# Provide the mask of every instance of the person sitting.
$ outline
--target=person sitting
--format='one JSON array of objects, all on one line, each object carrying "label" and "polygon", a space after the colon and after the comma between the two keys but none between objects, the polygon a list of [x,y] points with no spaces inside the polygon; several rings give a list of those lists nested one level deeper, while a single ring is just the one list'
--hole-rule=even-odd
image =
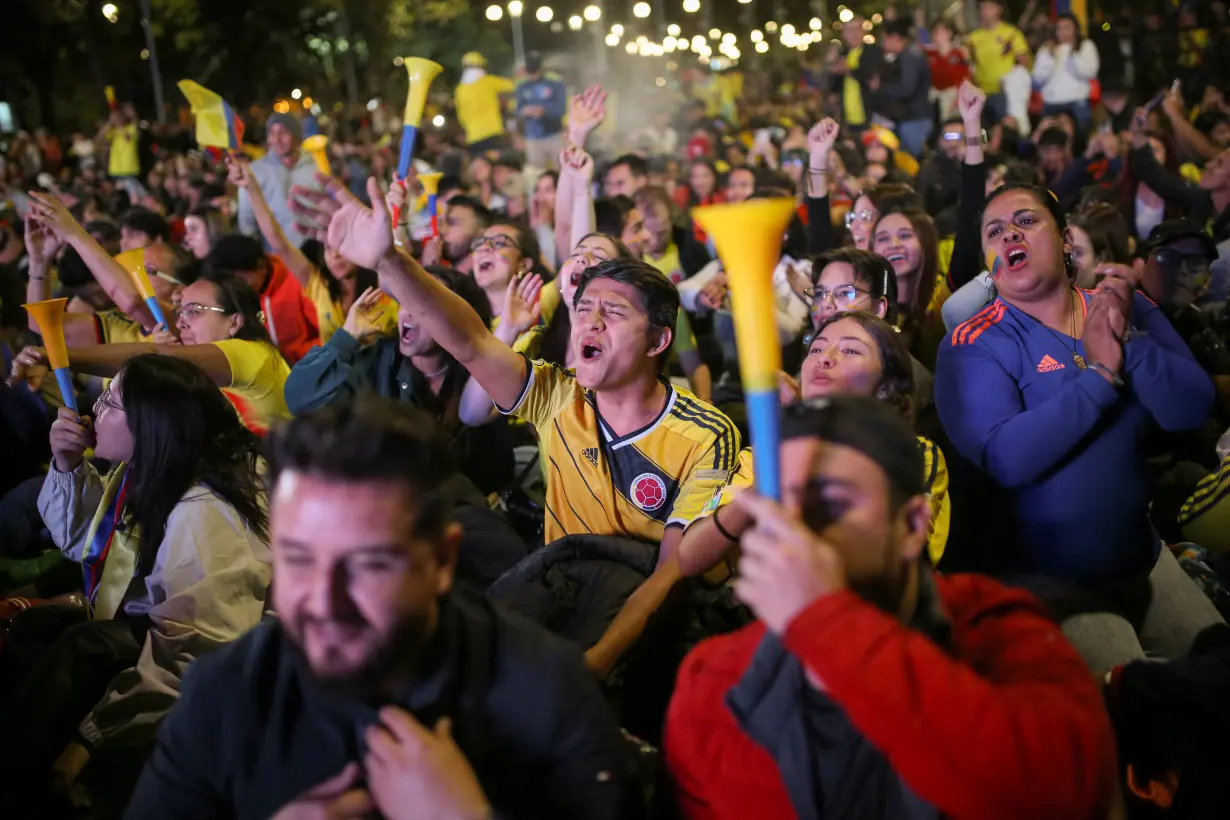
[{"label": "person sitting", "polygon": [[[785,378],[782,390],[783,401],[808,400],[835,395],[869,395],[898,409],[907,422],[912,422],[917,403],[910,356],[900,335],[891,325],[870,313],[858,311],[832,314],[820,324],[813,337],[797,383]],[[739,465],[730,482],[706,507],[706,512],[689,525],[678,550],[681,569],[686,576],[708,574],[728,555],[752,522],[737,505],[729,504],[739,490],[753,485],[753,450],[745,449],[740,454]],[[929,439],[918,435],[918,445],[923,454],[923,485],[931,506],[926,555],[932,567],[939,564],[947,539],[951,505],[947,491],[947,465],[942,451]]]},{"label": "person sitting", "polygon": [[629,746],[577,650],[453,581],[461,530],[448,519],[453,504],[446,489],[455,470],[448,440],[424,412],[369,394],[294,419],[270,438],[270,512],[274,574],[272,598],[276,615],[230,646],[200,661],[166,721],[128,809],[129,817],[187,818],[205,815],[242,818],[398,815],[410,807],[423,817],[638,818]]},{"label": "person sitting", "polygon": [[241,276],[258,295],[264,324],[275,345],[292,366],[319,342],[319,322],[315,307],[284,263],[277,256],[265,254],[255,239],[238,233],[219,238],[214,244],[204,262],[207,277],[228,274]]},{"label": "person sitting", "polygon": [[[484,495],[502,490],[513,480],[514,463],[507,423],[502,417],[476,420],[462,416],[462,393],[470,377],[463,366],[434,339],[425,325],[416,319],[413,310],[399,309],[396,335],[381,335],[382,312],[379,304],[388,298],[379,291],[367,291],[353,304],[345,324],[323,346],[313,349],[288,373],[284,393],[290,413],[300,415],[351,397],[366,390],[416,406],[430,413],[452,435],[461,470]],[[432,266],[429,273],[457,295],[487,324],[490,320],[488,300],[474,279],[453,269]]]},{"label": "person sitting", "polygon": [[[177,697],[183,672],[196,657],[240,636],[260,620],[270,576],[266,504],[257,443],[203,369],[188,361],[160,355],[139,355],[127,362],[94,406],[92,419],[62,407],[49,435],[53,458],[38,501],[40,515],[63,556],[82,565],[84,607],[35,607],[19,614],[11,627],[5,657],[9,679],[21,682],[2,710],[7,742],[0,754],[3,791],[33,789],[43,783],[53,760],[60,787],[72,785],[87,761],[120,760],[153,745],[155,727]],[[104,476],[84,456],[90,447],[113,468]],[[12,668],[17,643],[26,643],[25,668]],[[113,800],[128,795],[119,783],[102,784]],[[36,657],[28,648],[36,642],[50,647]]]},{"label": "person sitting", "polygon": [[[1071,287],[1075,273],[1064,215],[1049,192],[1029,185],[1007,185],[990,195],[981,220],[983,250],[998,257],[991,265],[999,296],[985,309],[956,328],[941,346],[935,384],[937,410],[952,444],[989,482],[986,503],[961,505],[979,510],[976,538],[982,546],[971,568],[1003,572],[1037,592],[1052,608],[1068,636],[1097,671],[1149,654],[1182,657],[1201,630],[1221,620],[1209,602],[1189,580],[1151,527],[1143,439],[1154,423],[1169,432],[1200,428],[1214,401],[1212,382],[1152,301],[1132,291],[1138,274],[1125,266],[1102,266],[1105,277],[1095,292]],[[987,551],[988,539],[1004,539]]]},{"label": "person sitting", "polygon": [[[151,342],[119,343],[67,348],[73,372],[112,378],[132,357],[147,353],[158,353],[190,361],[202,368],[233,404],[248,428],[260,434],[290,415],[282,392],[290,370],[260,320],[259,298],[243,279],[230,274],[200,280],[183,289],[176,304],[178,337],[164,331],[156,331]],[[11,375],[15,381],[31,381],[46,375],[47,357],[43,348],[27,347],[15,358]]]},{"label": "person sitting", "polygon": [[1104,819],[1115,782],[1115,744],[1097,683],[1034,596],[977,575],[934,575],[920,558],[927,546],[930,510],[919,443],[896,407],[869,397],[842,396],[789,407],[782,413],[781,504],[745,490],[732,503],[753,523],[742,535],[736,595],[752,609],[759,622],[697,645],[683,662],[667,715],[664,753],[682,815],[690,820],[761,817],[925,817],[1081,820]]},{"label": "person sitting", "polygon": [[571,343],[576,357],[575,372],[523,357],[491,334],[479,314],[392,244],[388,213],[373,179],[369,181],[375,211],[351,199],[333,216],[329,242],[358,265],[376,268],[398,302],[410,308],[416,323],[467,369],[501,411],[527,420],[545,438],[550,470],[547,478],[545,536],[548,543],[567,535],[591,533],[637,539],[657,546],[657,570],[627,600],[598,643],[588,649],[587,662],[604,673],[624,654],[681,579],[674,553],[685,523],[692,519],[733,468],[740,444],[736,428],[723,414],[660,377],[680,307],[677,289],[648,264],[632,260],[608,260],[586,271],[575,290]]}]

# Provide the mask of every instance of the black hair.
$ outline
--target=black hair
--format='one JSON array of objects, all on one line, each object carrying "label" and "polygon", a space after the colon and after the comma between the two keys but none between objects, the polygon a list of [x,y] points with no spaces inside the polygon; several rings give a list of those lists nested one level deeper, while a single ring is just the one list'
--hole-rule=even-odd
[{"label": "black hair", "polygon": [[208,204],[200,204],[186,215],[197,218],[204,223],[211,248],[221,237],[231,233],[231,227],[226,217],[221,210]]},{"label": "black hair", "polygon": [[448,208],[460,207],[467,208],[473,212],[481,230],[492,224],[494,217],[491,211],[476,198],[463,194],[451,198],[448,203]]},{"label": "black hair", "polygon": [[110,242],[119,242],[121,238],[119,227],[112,221],[105,219],[96,219],[85,223],[84,227],[87,233],[94,237],[101,244],[106,244]]},{"label": "black hair", "polygon": [[[542,331],[536,357],[561,366],[566,364],[568,347],[571,343],[571,311],[561,304],[554,312]],[[599,232],[593,232],[581,238],[577,244],[591,237],[600,236],[612,243],[616,251],[615,259],[632,260],[636,258],[631,251],[618,237]]]},{"label": "black hair", "polygon": [[1130,264],[1132,260],[1129,242],[1129,228],[1121,211],[1113,204],[1105,202],[1088,204],[1069,217],[1068,224],[1073,227],[1079,227],[1087,233],[1096,256],[1101,260],[1123,264]]},{"label": "black hair", "polygon": [[930,303],[940,273],[938,255],[938,237],[933,220],[925,211],[917,208],[895,208],[881,214],[871,230],[871,243],[874,248],[875,235],[881,222],[887,217],[893,215],[902,215],[907,219],[916,234],[922,250],[921,269],[918,273],[918,280],[915,291],[913,304],[902,306],[898,323],[903,331],[911,332],[916,329]]},{"label": "black hair", "polygon": [[636,205],[633,199],[625,195],[620,194],[612,197],[600,197],[594,201],[595,227],[596,232],[618,237],[622,236],[625,223],[632,210],[636,209]]},{"label": "black hair", "polygon": [[254,273],[268,265],[268,261],[260,244],[256,239],[242,234],[231,234],[221,237],[215,242],[204,261],[207,276],[226,274]]},{"label": "black hair", "polygon": [[73,246],[66,246],[63,251],[57,265],[57,276],[62,287],[73,289],[80,288],[96,280],[88,267]]},{"label": "black hair", "polygon": [[[309,238],[302,243],[300,250],[320,274],[325,285],[331,301],[340,304],[343,294],[342,282],[334,276],[328,267],[325,257],[325,245],[317,239]],[[369,288],[379,288],[379,278],[375,271],[356,266],[351,275],[355,280],[354,293],[356,298]]]},{"label": "black hair", "polygon": [[267,440],[270,487],[274,487],[283,472],[290,470],[323,478],[359,482],[392,482],[405,486],[415,507],[413,537],[439,537],[450,521],[454,503],[446,487],[456,472],[452,441],[426,411],[370,393],[362,393],[353,398],[332,402],[321,409],[297,417],[273,432]]},{"label": "black hair", "polygon": [[[467,369],[442,347],[440,351],[444,358],[447,370],[440,391],[423,408],[432,411],[447,427],[453,427],[456,415],[456,401],[469,378]],[[485,326],[490,327],[493,317],[489,299],[473,277],[446,266],[430,265],[425,270],[466,302],[477,314]]]},{"label": "black hair", "polygon": [[1001,196],[1014,191],[1031,193],[1050,214],[1054,220],[1061,234],[1067,229],[1067,222],[1066,217],[1057,199],[1049,190],[1041,186],[1025,183],[1013,183],[1003,185],[996,189],[987,196],[980,219],[980,234],[981,232],[981,222],[992,202]]},{"label": "black hair", "polygon": [[943,121],[942,125],[955,125],[959,124],[964,125],[964,117],[958,114],[954,114]]},{"label": "black hair", "polygon": [[910,186],[906,184],[883,182],[863,191],[862,195],[866,196],[878,212],[882,214],[892,210],[903,210],[913,208],[922,208],[922,203],[916,191]]},{"label": "black hair", "polygon": [[264,343],[277,350],[265,325],[258,294],[245,279],[234,273],[207,271],[202,278],[214,286],[218,304],[228,315],[239,315],[243,317],[243,323],[233,338]]},{"label": "black hair", "polygon": [[202,483],[234,509],[260,542],[269,540],[264,487],[258,472],[259,446],[257,437],[245,427],[229,401],[200,366],[179,357],[145,353],[127,361],[120,376],[123,408],[135,448],[128,467],[125,519],[140,528],[141,542],[138,564],[141,575],[148,575],[152,570],[171,513],[191,487]]},{"label": "black hair", "polygon": [[156,240],[168,241],[170,237],[170,228],[166,220],[160,215],[150,209],[138,206],[129,208],[121,215],[120,220],[121,227],[144,234]]},{"label": "black hair", "polygon": [[[604,261],[586,270],[577,286],[573,301],[574,307],[579,303],[590,283],[597,279],[607,279],[633,286],[644,299],[644,308],[651,331],[667,329],[674,333],[680,307],[680,298],[676,286],[651,265],[637,259],[613,259]],[[671,351],[669,347],[658,356],[659,368],[664,367]]]},{"label": "black hair", "polygon": [[883,36],[893,35],[901,37],[905,39],[909,39],[912,28],[912,21],[908,18],[898,18],[891,20],[885,21],[883,28]]},{"label": "black hair", "polygon": [[1071,13],[1067,12],[1056,15],[1055,24],[1056,38],[1059,21],[1066,20],[1073,24],[1075,31],[1075,41],[1074,46],[1079,48],[1084,38],[1081,24],[1077,17]]},{"label": "black hair", "polygon": [[460,176],[451,174],[446,174],[439,179],[438,186],[438,197],[442,198],[452,191],[457,190],[465,191],[465,184]]},{"label": "black hair", "polygon": [[1044,130],[1039,136],[1037,144],[1039,148],[1051,146],[1056,147],[1066,148],[1070,145],[1071,140],[1066,131],[1060,128],[1052,126]]},{"label": "black hair", "polygon": [[1009,185],[1044,188],[1045,178],[1041,170],[1035,165],[1017,160],[1012,160],[1004,163],[1003,185]]},{"label": "black hair", "polygon": [[609,164],[603,176],[622,164],[628,166],[630,173],[635,177],[642,177],[647,176],[649,170],[647,161],[642,157],[636,154],[628,153],[619,156]]},{"label": "black hair", "polygon": [[844,263],[851,266],[856,281],[865,285],[873,302],[885,298],[887,305],[885,319],[889,324],[895,325],[898,320],[898,290],[895,272],[888,260],[876,253],[851,247],[843,247],[827,251],[813,258],[812,263],[812,285],[816,285],[825,268],[834,263]]},{"label": "black hair", "polygon": [[855,321],[876,341],[881,368],[881,376],[874,389],[873,396],[898,410],[906,421],[912,424],[917,405],[916,387],[913,370],[913,362],[903,336],[890,323],[867,311],[853,311],[831,315],[823,320],[809,337],[808,347],[828,326],[845,318]]}]

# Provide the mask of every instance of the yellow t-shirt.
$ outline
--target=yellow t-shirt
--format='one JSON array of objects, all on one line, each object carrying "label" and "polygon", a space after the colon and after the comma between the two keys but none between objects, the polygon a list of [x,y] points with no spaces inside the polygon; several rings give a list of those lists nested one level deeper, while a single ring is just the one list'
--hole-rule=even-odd
[{"label": "yellow t-shirt", "polygon": [[560,367],[538,360],[527,363],[527,382],[515,406],[504,411],[534,424],[547,456],[545,539],[549,543],[565,535],[590,533],[623,536],[659,543],[667,526],[686,524],[698,515],[707,501],[725,484],[739,453],[740,437],[736,427],[724,414],[682,389],[667,384],[667,399],[661,414],[645,428],[623,436],[615,436],[599,415],[593,394],[579,385],[573,375]]},{"label": "yellow t-shirt", "polygon": [[513,93],[516,84],[510,79],[486,74],[474,82],[457,86],[455,93],[455,105],[458,119],[464,130],[467,143],[471,144],[505,134],[503,110],[500,104],[499,95]]},{"label": "yellow t-shirt", "polygon": [[232,372],[232,385],[221,390],[237,409],[246,426],[258,433],[264,433],[276,423],[291,418],[284,396],[284,384],[290,372],[289,366],[276,348],[262,342],[237,339],[230,339],[212,343],[226,356]]},{"label": "yellow t-shirt", "polygon": [[843,86],[843,108],[846,125],[855,126],[863,125],[867,121],[860,86],[852,73],[858,68],[863,50],[861,46],[850,51],[846,58],[846,63],[849,70],[844,79]]},{"label": "yellow t-shirt", "polygon": [[[924,486],[928,494],[931,513],[928,535],[927,552],[933,566],[937,565],[944,552],[950,528],[951,512],[951,502],[948,495],[948,472],[943,452],[926,437],[918,436],[917,440],[924,457]],[[719,489],[695,518],[701,518],[732,501],[736,492],[754,484],[753,451],[749,448],[740,453],[737,469],[732,473],[729,484]]]},{"label": "yellow t-shirt", "polygon": [[[346,314],[341,303],[333,300],[330,296],[324,274],[314,269],[303,292],[316,308],[320,334],[320,344],[325,344],[334,333],[345,324]],[[399,306],[396,301],[383,293],[378,303],[379,317],[378,321],[380,335],[391,335],[397,332]]]},{"label": "yellow t-shirt", "polygon": [[108,172],[111,176],[138,176],[140,172],[138,149],[138,126],[134,123],[113,128],[108,133],[110,144]]},{"label": "yellow t-shirt", "polygon": [[1001,22],[992,29],[977,28],[968,35],[968,46],[973,62],[973,80],[981,89],[989,94],[1000,94],[1002,78],[1016,65],[1018,54],[1029,54],[1029,49],[1021,31],[1010,24]]},{"label": "yellow t-shirt", "polygon": [[95,314],[96,324],[101,333],[101,342],[105,344],[135,343],[147,341],[150,334],[146,333],[140,324],[118,310],[111,309]]}]

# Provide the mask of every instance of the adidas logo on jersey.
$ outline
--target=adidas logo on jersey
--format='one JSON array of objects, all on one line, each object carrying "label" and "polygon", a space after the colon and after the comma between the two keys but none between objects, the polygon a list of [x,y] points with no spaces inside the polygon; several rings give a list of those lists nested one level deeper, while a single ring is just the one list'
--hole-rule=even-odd
[{"label": "adidas logo on jersey", "polygon": [[594,448],[586,448],[582,450],[582,455],[593,467],[597,467],[598,465],[599,452],[597,448]]},{"label": "adidas logo on jersey", "polygon": [[1037,366],[1037,373],[1043,373],[1056,371],[1064,368],[1066,366],[1047,354],[1042,359]]}]

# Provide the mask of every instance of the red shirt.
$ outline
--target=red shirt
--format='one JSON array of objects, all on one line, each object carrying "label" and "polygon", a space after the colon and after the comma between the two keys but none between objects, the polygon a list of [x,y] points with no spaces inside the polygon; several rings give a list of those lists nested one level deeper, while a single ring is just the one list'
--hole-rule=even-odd
[{"label": "red shirt", "polygon": [[959,87],[963,81],[970,76],[970,63],[968,53],[963,47],[953,46],[946,55],[941,54],[935,45],[926,45],[925,49],[930,67],[932,79],[932,86],[938,90],[943,90]]},{"label": "red shirt", "polygon": [[[783,638],[784,646],[824,683],[829,696],[843,708],[852,724],[885,756],[906,785],[945,816],[962,820],[1104,820],[1117,779],[1115,742],[1098,687],[1082,659],[1064,639],[1039,602],[1029,594],[978,575],[936,576],[937,592],[952,625],[952,644],[947,650],[847,590],[818,600],[791,623]],[[758,622],[739,631],[702,642],[684,659],[666,718],[664,751],[683,815],[691,820],[773,820],[796,817],[773,758],[744,734],[724,702],[727,692],[742,678],[766,630]]]},{"label": "red shirt", "polygon": [[265,324],[274,344],[292,366],[319,342],[319,325],[315,307],[303,292],[302,287],[277,256],[266,254],[270,268],[270,274],[259,294],[261,307],[265,317]]}]

